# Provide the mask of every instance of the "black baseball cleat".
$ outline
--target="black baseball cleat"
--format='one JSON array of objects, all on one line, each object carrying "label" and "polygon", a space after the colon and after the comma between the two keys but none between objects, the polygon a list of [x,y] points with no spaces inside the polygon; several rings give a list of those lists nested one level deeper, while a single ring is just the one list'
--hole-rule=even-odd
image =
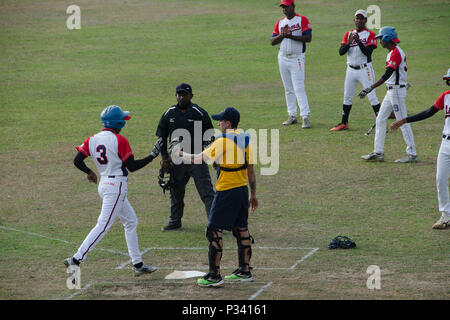
[{"label": "black baseball cleat", "polygon": [[181,229],[182,226],[181,223],[177,224],[173,224],[169,223],[166,227],[162,228],[162,231],[173,231]]}]

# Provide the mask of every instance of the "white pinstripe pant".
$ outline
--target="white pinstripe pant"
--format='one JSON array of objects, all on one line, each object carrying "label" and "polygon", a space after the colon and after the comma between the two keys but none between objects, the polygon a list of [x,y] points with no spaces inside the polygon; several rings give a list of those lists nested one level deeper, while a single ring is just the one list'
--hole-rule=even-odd
[{"label": "white pinstripe pant", "polygon": [[448,182],[449,177],[450,173],[450,140],[443,139],[440,148],[437,160],[437,164],[436,179],[438,198],[439,204],[439,211],[444,213],[450,217],[450,204]]},{"label": "white pinstripe pant", "polygon": [[81,261],[85,260],[89,252],[93,250],[110,229],[117,217],[119,217],[124,227],[125,232],[125,236],[129,254],[133,264],[142,262],[141,254],[139,249],[137,231],[138,220],[134,210],[129,202],[127,198],[127,177],[119,176],[111,178],[102,175],[98,187],[99,196],[103,199],[102,209],[96,225],[90,232],[81,245],[74,257]]},{"label": "white pinstripe pant", "polygon": [[[386,134],[386,123],[388,118],[392,111],[394,111],[397,120],[399,120],[407,117],[406,104],[405,106],[406,94],[406,88],[395,88],[387,91],[382,103],[379,113],[376,119],[376,130],[374,142],[374,152],[379,153],[383,153]],[[406,153],[410,155],[417,155],[414,140],[414,138],[411,127],[409,123],[406,123],[400,127],[405,142],[407,146],[406,149]]]}]

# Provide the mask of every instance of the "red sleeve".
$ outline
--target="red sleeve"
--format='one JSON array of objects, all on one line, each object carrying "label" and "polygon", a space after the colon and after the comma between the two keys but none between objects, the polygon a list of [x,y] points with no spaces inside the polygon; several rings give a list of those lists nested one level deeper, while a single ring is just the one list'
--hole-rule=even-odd
[{"label": "red sleeve", "polygon": [[86,139],[81,146],[77,146],[76,149],[81,152],[86,156],[88,156],[90,155],[89,148],[89,143],[90,137]]},{"label": "red sleeve", "polygon": [[368,37],[366,46],[375,46],[376,49],[377,46],[377,39],[375,39],[376,34],[375,33],[371,31],[369,34],[369,37]]},{"label": "red sleeve", "polygon": [[349,35],[349,33],[352,31],[348,31],[344,36],[342,41],[341,44],[341,45],[346,44],[347,44],[348,39]]},{"label": "red sleeve", "polygon": [[446,95],[449,94],[450,94],[450,90],[444,92],[436,101],[433,105],[437,110],[441,110],[444,109],[444,100]]},{"label": "red sleeve", "polygon": [[279,34],[279,22],[282,20],[278,20],[276,24],[275,25],[272,35],[274,36],[278,36]]},{"label": "red sleeve", "polygon": [[312,30],[309,20],[304,16],[301,16],[301,24],[302,32],[304,32],[308,30]]},{"label": "red sleeve", "polygon": [[402,61],[402,58],[400,53],[398,49],[396,48],[394,48],[390,56],[390,58],[388,62],[387,60],[386,66],[387,68],[391,68],[395,70],[398,68]]},{"label": "red sleeve", "polygon": [[130,145],[128,141],[124,136],[120,135],[116,135],[118,140],[118,154],[120,158],[124,162],[132,155],[133,155]]}]

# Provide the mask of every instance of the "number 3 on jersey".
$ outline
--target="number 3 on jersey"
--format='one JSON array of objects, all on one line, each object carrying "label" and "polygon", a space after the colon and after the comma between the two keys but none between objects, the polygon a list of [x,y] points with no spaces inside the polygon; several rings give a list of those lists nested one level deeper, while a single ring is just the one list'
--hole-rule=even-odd
[{"label": "number 3 on jersey", "polygon": [[100,153],[100,156],[96,158],[99,164],[104,165],[108,163],[108,160],[106,156],[106,149],[105,145],[98,145],[96,149],[97,152]]}]

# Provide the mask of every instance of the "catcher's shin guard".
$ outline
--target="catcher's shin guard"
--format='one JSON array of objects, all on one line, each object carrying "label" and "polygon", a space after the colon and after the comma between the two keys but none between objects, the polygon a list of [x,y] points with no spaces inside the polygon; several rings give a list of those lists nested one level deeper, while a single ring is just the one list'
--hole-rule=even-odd
[{"label": "catcher's shin guard", "polygon": [[222,257],[222,237],[219,237],[218,232],[222,233],[223,230],[211,227],[207,227],[206,232],[206,236],[209,242],[210,242],[208,254],[209,264],[210,273],[219,274],[220,265],[220,261]]},{"label": "catcher's shin guard", "polygon": [[[252,250],[251,246],[254,242],[254,240],[252,236],[248,233],[248,237],[242,237],[240,233],[248,231],[248,229],[238,228],[234,228],[232,231],[237,243],[238,249],[238,258],[239,268],[244,271],[245,267],[245,266],[249,266],[249,270],[251,269],[250,265],[250,261],[252,254]],[[243,239],[244,241],[246,240],[250,241],[250,245],[245,245],[242,243]]]}]

